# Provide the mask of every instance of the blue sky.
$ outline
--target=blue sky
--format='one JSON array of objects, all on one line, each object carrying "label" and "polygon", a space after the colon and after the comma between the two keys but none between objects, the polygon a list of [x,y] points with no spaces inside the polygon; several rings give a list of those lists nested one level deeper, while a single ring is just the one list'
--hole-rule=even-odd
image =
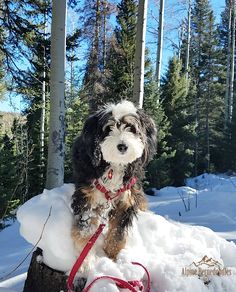
[{"label": "blue sky", "polygon": [[[166,5],[166,17],[165,21],[164,46],[163,56],[162,73],[166,70],[167,63],[169,58],[173,55],[173,50],[168,39],[169,36],[173,41],[176,37],[176,30],[173,28],[178,25],[179,22],[186,13],[185,7],[183,4],[183,10],[178,14],[174,13],[170,23],[169,18],[172,12],[171,11],[179,0],[166,0],[165,7]],[[155,59],[156,45],[156,38],[158,37],[150,33],[150,30],[153,30],[158,24],[152,19],[151,15],[154,14],[156,18],[156,12],[158,9],[155,3],[156,0],[149,0],[149,12],[148,25],[147,42],[147,46],[149,46],[151,51],[150,55],[153,60]],[[6,97],[4,101],[0,101],[0,111],[10,111],[14,112],[14,111],[18,112],[24,109],[25,105],[23,100],[21,96],[17,95],[12,95]],[[210,0],[211,4],[216,16],[216,21],[219,22],[220,18],[220,14],[224,8],[225,0]],[[68,26],[71,26],[72,21],[68,21]]]}]

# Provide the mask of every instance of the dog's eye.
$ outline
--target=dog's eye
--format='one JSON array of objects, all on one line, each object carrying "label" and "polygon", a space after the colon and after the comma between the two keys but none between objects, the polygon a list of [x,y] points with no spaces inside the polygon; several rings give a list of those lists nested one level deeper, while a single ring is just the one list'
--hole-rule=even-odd
[{"label": "dog's eye", "polygon": [[131,132],[134,134],[138,133],[137,132],[136,127],[134,125],[128,124],[127,124],[126,128]]},{"label": "dog's eye", "polygon": [[111,126],[109,125],[108,125],[103,128],[103,132],[108,134],[111,130]]}]

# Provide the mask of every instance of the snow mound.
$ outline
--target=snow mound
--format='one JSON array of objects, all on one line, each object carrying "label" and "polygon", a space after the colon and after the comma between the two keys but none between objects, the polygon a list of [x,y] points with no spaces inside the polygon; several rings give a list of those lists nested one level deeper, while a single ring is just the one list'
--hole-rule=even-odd
[{"label": "snow mound", "polygon": [[[40,237],[45,223],[48,217],[42,237],[38,245],[43,251],[44,259],[44,263],[51,267],[51,268],[63,271],[69,271],[76,258],[74,249],[70,234],[70,230],[72,223],[72,211],[70,207],[71,197],[74,192],[74,184],[64,184],[62,187],[51,190],[44,190],[42,194],[34,197],[20,207],[17,213],[17,218],[20,223],[20,234],[29,242],[34,245],[36,244]],[[50,211],[51,213],[49,218]]]},{"label": "snow mound", "polygon": [[[147,267],[151,276],[151,292],[197,291],[195,292],[208,291],[220,292],[225,291],[231,292],[235,291],[236,283],[236,245],[221,238],[208,228],[196,226],[190,226],[180,223],[169,221],[162,217],[149,212],[140,212],[134,222],[133,226],[130,230],[126,248],[121,251],[119,255],[116,263],[106,257],[102,256],[98,258],[93,268],[88,275],[88,284],[97,276],[108,275],[114,276],[128,280],[136,280],[140,279],[145,275],[141,268],[131,264],[132,261],[139,262]],[[21,235],[30,243],[35,244],[39,238],[45,222],[51,209],[51,213],[38,246],[43,249],[43,260],[48,266],[61,271],[68,272],[76,259],[76,255],[70,235],[70,229],[72,224],[73,216],[70,206],[71,198],[74,191],[74,186],[70,184],[65,184],[64,186],[49,191],[45,189],[42,194],[31,199],[22,206],[17,213],[17,217],[21,225],[20,230]],[[219,262],[222,266],[230,270],[231,275],[225,276],[209,276],[210,283],[206,286],[201,278],[200,279],[196,276],[186,276],[182,275],[183,269],[190,266],[194,262],[200,261],[205,255]],[[92,291],[115,292],[119,291],[115,285],[106,280],[102,280],[93,286]]]},{"label": "snow mound", "polygon": [[235,207],[236,201],[236,177],[224,175],[217,175],[204,173],[205,174],[187,180],[187,186],[183,187],[165,187],[159,190],[155,190],[155,196],[151,197],[148,197],[149,203],[149,208],[157,214],[170,218],[173,220],[193,225],[199,225],[207,227],[213,230],[226,239],[236,241],[236,211]]},{"label": "snow mound", "polygon": [[209,190],[221,190],[223,191],[227,188],[228,192],[235,191],[236,185],[236,176],[218,175],[205,173],[203,174],[193,178],[188,178],[186,181],[186,185],[195,189],[200,190],[208,189]]}]

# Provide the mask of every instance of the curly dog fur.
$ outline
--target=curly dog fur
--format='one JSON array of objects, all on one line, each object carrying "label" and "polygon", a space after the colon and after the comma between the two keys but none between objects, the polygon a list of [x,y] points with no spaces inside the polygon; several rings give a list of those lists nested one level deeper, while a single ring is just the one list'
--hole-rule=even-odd
[{"label": "curly dog fur", "polygon": [[[76,188],[73,197],[71,206],[74,213],[74,223],[72,231],[72,236],[76,247],[79,253],[87,241],[95,231],[100,224],[105,222],[107,227],[102,242],[99,247],[110,258],[115,260],[119,252],[125,246],[128,229],[132,224],[133,219],[139,210],[145,210],[147,205],[142,188],[141,182],[144,177],[144,168],[152,158],[156,151],[156,140],[157,134],[155,125],[152,119],[141,110],[134,107],[133,103],[126,101],[113,105],[108,105],[89,117],[86,121],[81,134],[76,140],[73,147],[73,165],[75,184]],[[106,189],[109,194],[113,199],[107,200],[104,195],[95,185],[95,180]],[[127,189],[119,193],[119,189],[127,185],[135,177],[135,183]]]}]

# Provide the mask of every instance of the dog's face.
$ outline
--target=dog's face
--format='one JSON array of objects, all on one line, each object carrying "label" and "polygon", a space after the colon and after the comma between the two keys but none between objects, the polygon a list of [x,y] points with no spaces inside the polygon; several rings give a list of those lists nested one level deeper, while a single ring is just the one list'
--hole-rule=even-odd
[{"label": "dog's face", "polygon": [[153,155],[156,149],[156,129],[154,123],[151,118],[146,115],[140,110],[136,109],[132,102],[124,101],[115,105],[110,105],[99,111],[88,119],[85,124],[82,134],[84,141],[87,145],[86,150],[87,148],[88,153],[92,160],[94,166],[98,166],[102,159],[111,164],[117,164],[126,165],[133,162],[138,159],[142,160],[143,164],[147,163]]}]

